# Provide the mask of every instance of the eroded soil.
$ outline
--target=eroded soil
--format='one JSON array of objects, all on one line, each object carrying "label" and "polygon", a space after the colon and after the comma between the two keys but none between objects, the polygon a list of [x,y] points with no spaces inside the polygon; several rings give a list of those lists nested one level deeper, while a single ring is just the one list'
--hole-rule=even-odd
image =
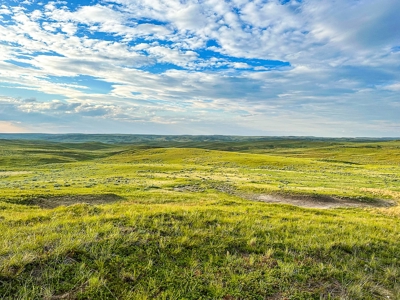
[{"label": "eroded soil", "polygon": [[[394,200],[384,200],[378,199],[371,201],[363,201],[354,199],[329,196],[294,196],[262,194],[244,194],[230,190],[224,190],[224,192],[249,200],[278,204],[286,204],[308,208],[328,209],[337,208],[363,208],[386,207],[390,207],[396,204]],[[124,198],[115,194],[69,195],[45,198],[37,198],[29,201],[29,205],[36,205],[42,208],[51,209],[61,206],[67,206],[80,203],[95,205],[111,203],[123,200]],[[174,188],[175,191],[184,192],[202,192],[205,190],[197,186],[184,185]]]},{"label": "eroded soil", "polygon": [[251,195],[251,200],[261,201],[263,202],[281,204],[288,204],[301,207],[312,208],[326,209],[335,208],[358,208],[387,207],[394,206],[396,202],[388,200],[381,200],[379,199],[371,201],[366,202],[353,199],[333,197],[327,196],[318,196],[314,197],[308,196],[291,196],[269,195]]}]

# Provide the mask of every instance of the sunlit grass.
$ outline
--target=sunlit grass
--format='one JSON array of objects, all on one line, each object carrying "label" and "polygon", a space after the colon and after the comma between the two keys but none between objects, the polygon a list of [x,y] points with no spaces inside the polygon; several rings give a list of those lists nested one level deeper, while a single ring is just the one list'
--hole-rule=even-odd
[{"label": "sunlit grass", "polygon": [[[282,194],[331,195],[371,201],[382,198],[396,202],[399,198],[399,160],[392,150],[399,146],[399,142],[380,143],[380,148],[371,148],[371,144],[357,144],[357,148],[312,143],[276,149],[269,148],[259,154],[188,148],[148,149],[114,145],[87,149],[80,144],[75,145],[15,142],[0,145],[2,153],[0,176],[0,293],[4,299],[283,299],[397,299],[400,293],[399,277],[400,271],[400,223],[398,207],[384,208],[319,210],[255,202],[243,199],[242,195],[272,193]],[[39,208],[37,199],[56,199],[61,196],[97,195],[114,194],[120,197],[115,202],[102,205],[78,204],[50,209]],[[334,161],[330,152],[336,152]]]}]

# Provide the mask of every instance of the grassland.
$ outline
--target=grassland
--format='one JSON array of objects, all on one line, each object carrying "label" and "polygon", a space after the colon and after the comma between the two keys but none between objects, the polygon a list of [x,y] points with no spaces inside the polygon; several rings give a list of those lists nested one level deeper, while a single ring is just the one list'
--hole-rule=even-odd
[{"label": "grassland", "polygon": [[400,195],[400,141],[366,141],[291,139],[240,139],[228,140],[187,138],[183,140],[165,139],[161,140],[140,140],[132,144],[116,144],[96,142],[68,143],[22,140],[0,140],[0,294],[5,299],[400,299],[400,212],[398,207],[314,209],[252,201],[259,195],[278,195],[283,198],[301,195],[316,199],[327,196],[358,201],[373,206],[380,199],[397,205]]}]

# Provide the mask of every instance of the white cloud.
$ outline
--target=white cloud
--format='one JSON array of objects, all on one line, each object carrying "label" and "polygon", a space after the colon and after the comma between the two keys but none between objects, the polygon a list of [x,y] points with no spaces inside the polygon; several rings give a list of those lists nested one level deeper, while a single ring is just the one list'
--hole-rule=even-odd
[{"label": "white cloud", "polygon": [[61,22],[66,22],[70,21],[89,25],[92,24],[105,24],[109,23],[113,24],[122,22],[123,15],[106,6],[95,5],[93,6],[84,6],[76,11],[72,12],[64,8],[59,9],[53,6],[47,7],[46,16],[50,19]]},{"label": "white cloud", "polygon": [[76,33],[77,29],[77,26],[75,24],[71,23],[60,23],[61,30],[67,34],[68,36],[72,36]]},{"label": "white cloud", "polygon": [[400,92],[400,82],[399,82],[397,83],[396,83],[384,86],[383,89],[396,92]]},{"label": "white cloud", "polygon": [[4,5],[2,5],[0,9],[0,15],[10,15],[12,13],[8,7]]},{"label": "white cloud", "polygon": [[177,49],[172,49],[165,47],[159,46],[155,46],[146,50],[150,55],[150,57],[154,57],[156,58],[158,62],[167,63],[171,63],[180,66],[187,66],[190,62],[195,60],[198,56],[195,52],[191,51],[181,51]]},{"label": "white cloud", "polygon": [[[400,37],[396,12],[400,9],[398,0],[329,1],[325,0],[292,1],[284,6],[278,0],[262,1],[237,0],[233,1],[207,0],[203,1],[117,0],[118,6],[109,1],[68,10],[67,3],[47,3],[43,12],[38,8],[30,12],[22,7],[0,7],[0,13],[11,15],[12,21],[0,24],[0,81],[5,89],[13,86],[16,91],[28,90],[53,96],[64,101],[25,103],[14,106],[14,110],[28,114],[68,115],[72,116],[126,120],[167,124],[184,124],[184,118],[213,123],[213,119],[236,122],[246,129],[250,120],[254,121],[253,133],[257,126],[273,126],[272,119],[283,128],[311,130],[320,124],[324,118],[333,124],[355,117],[358,128],[374,114],[375,122],[388,130],[390,121],[398,118],[398,97],[400,77],[400,51],[396,51]],[[57,82],[54,78],[68,77],[77,78],[80,74],[96,78],[111,86],[110,91],[93,93],[88,85]],[[292,66],[275,70],[267,64],[260,66],[245,58],[288,61]],[[151,73],[152,67],[166,68],[159,74]],[[177,65],[185,70],[168,70],[168,64]],[[315,119],[307,124],[307,114]],[[213,54],[210,50],[229,56]]]},{"label": "white cloud", "polygon": [[234,63],[230,64],[233,68],[240,69],[249,69],[252,67],[248,64],[246,63],[242,63],[236,62],[238,63]]}]

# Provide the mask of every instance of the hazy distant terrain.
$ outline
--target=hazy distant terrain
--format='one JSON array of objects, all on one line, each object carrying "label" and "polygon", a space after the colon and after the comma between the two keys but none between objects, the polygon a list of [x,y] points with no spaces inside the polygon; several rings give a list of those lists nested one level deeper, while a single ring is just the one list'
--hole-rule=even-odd
[{"label": "hazy distant terrain", "polygon": [[337,142],[354,141],[356,142],[371,141],[399,140],[400,138],[332,138],[310,137],[275,137],[253,136],[238,136],[216,135],[146,135],[142,134],[138,135],[134,134],[55,134],[13,133],[0,133],[0,139],[25,140],[39,140],[55,142],[91,142],[114,143],[140,143],[149,142],[160,143],[157,145],[162,146],[161,142],[172,142],[183,143],[187,142],[191,143],[200,142],[247,142],[262,141],[266,142],[302,140],[303,141],[324,141]]}]

